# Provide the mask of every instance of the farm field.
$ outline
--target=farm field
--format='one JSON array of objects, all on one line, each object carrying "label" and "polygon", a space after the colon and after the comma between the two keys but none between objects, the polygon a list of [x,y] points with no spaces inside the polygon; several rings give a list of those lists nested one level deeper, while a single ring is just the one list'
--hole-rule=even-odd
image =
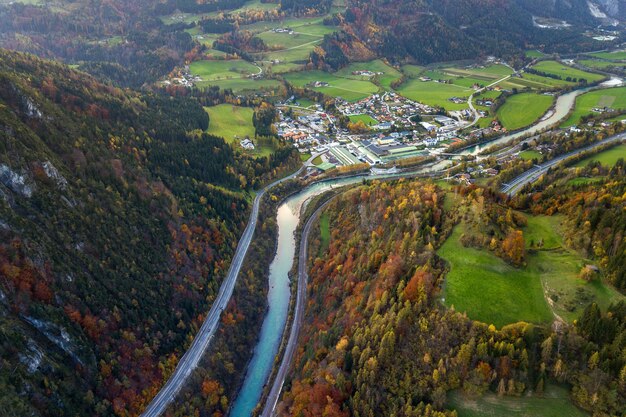
[{"label": "farm field", "polygon": [[626,160],[626,144],[621,144],[616,146],[584,159],[578,162],[575,166],[578,167],[582,167],[586,166],[589,162],[594,161],[599,161],[602,165],[609,166],[614,166],[618,159],[622,158]]},{"label": "farm field", "polygon": [[617,61],[621,61],[626,60],[626,51],[615,51],[613,52],[601,52],[589,54],[589,55],[597,58]]},{"label": "farm field", "polygon": [[520,93],[508,97],[506,101],[497,111],[497,115],[503,126],[510,130],[516,130],[530,125],[537,120],[542,117],[551,106],[554,100],[553,96],[531,93]]},{"label": "farm field", "polygon": [[299,33],[290,34],[288,33],[278,33],[270,31],[257,35],[257,38],[262,39],[269,48],[275,50],[279,50],[301,46],[308,43],[321,41],[321,37],[316,35],[311,35]]},{"label": "farm field", "polygon": [[570,117],[560,126],[567,127],[578,124],[582,116],[593,113],[592,109],[598,107],[602,108],[607,107],[615,110],[622,109],[626,109],[626,87],[613,88],[591,91],[577,97],[575,108]]},{"label": "farm field", "polygon": [[447,100],[454,96],[465,99],[471,95],[474,90],[453,84],[445,84],[434,82],[423,82],[418,79],[411,79],[401,85],[397,90],[398,93],[412,100],[424,103],[424,104],[443,107],[448,110],[460,110],[468,108],[467,102],[457,104]]},{"label": "farm field", "polygon": [[222,137],[229,143],[233,143],[237,145],[239,140],[247,137],[251,138],[255,138],[255,129],[252,122],[253,112],[253,108],[235,106],[228,104],[220,104],[220,105],[209,107],[205,107],[205,111],[209,114],[209,126],[207,133]]},{"label": "farm field", "polygon": [[445,259],[450,264],[450,270],[447,275],[444,294],[446,306],[453,307],[460,312],[466,312],[470,318],[500,327],[514,322],[523,321],[538,323],[544,323],[552,320],[552,314],[544,298],[541,283],[539,277],[523,269],[514,268],[488,251],[465,247],[460,243],[460,238],[464,231],[464,224],[458,224],[451,235],[438,251],[438,255]]},{"label": "farm field", "polygon": [[396,80],[400,79],[402,75],[398,70],[386,64],[381,59],[367,62],[353,63],[335,73],[338,76],[360,80],[369,81],[375,77],[369,77],[357,75],[353,75],[352,72],[357,71],[368,70],[374,72],[381,72],[384,74],[376,76],[381,86],[387,90],[391,90],[391,83]]},{"label": "farm field", "polygon": [[584,60],[576,61],[580,64],[586,67],[592,68],[596,68],[602,70],[613,67],[625,67],[623,66],[626,64],[613,62],[597,60],[586,59],[588,60]]},{"label": "farm field", "polygon": [[366,97],[378,91],[378,87],[369,81],[357,80],[334,76],[336,75],[315,70],[317,71],[307,71],[285,74],[285,79],[296,86],[300,87],[304,87],[308,84],[316,81],[327,82],[329,86],[314,88],[310,89],[321,92],[332,97],[341,97],[348,101],[357,101]]},{"label": "farm field", "polygon": [[256,26],[250,25],[250,27],[259,31],[257,37],[261,39],[273,50],[271,51],[253,54],[264,66],[270,68],[273,73],[283,73],[300,69],[309,59],[310,54],[313,50],[323,39],[324,35],[336,31],[336,27],[321,24],[321,18],[303,19],[305,22],[289,19],[281,24],[274,24],[272,28],[284,27],[288,27],[295,32],[291,34],[282,32],[276,32],[266,29],[267,26]]},{"label": "farm field", "polygon": [[546,73],[560,76],[564,81],[568,77],[579,79],[585,79],[589,83],[601,80],[605,77],[603,75],[581,71],[556,61],[542,61],[531,68]]},{"label": "farm field", "polygon": [[203,81],[214,81],[238,78],[243,78],[250,74],[254,74],[258,72],[258,68],[249,62],[242,60],[219,60],[211,61],[205,60],[193,62],[190,66],[190,71],[195,75],[201,77]]},{"label": "farm field", "polygon": [[527,85],[533,88],[542,89],[553,89],[562,87],[575,85],[575,82],[564,80],[566,79],[561,80],[529,73],[523,73],[522,78],[517,78],[513,81],[521,84],[519,85]]},{"label": "farm field", "polygon": [[499,397],[495,393],[489,392],[479,398],[466,398],[461,390],[451,391],[448,395],[446,407],[456,409],[459,417],[499,417],[503,416],[516,417],[560,417],[564,416],[573,417],[585,417],[590,415],[578,408],[570,401],[568,389],[562,387],[548,384],[542,396],[529,396],[517,397],[505,396]]}]

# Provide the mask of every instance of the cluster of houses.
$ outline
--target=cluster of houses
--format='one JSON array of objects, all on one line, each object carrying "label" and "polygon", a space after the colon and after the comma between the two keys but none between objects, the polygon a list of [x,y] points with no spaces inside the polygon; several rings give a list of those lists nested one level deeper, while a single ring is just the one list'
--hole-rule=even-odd
[{"label": "cluster of houses", "polygon": [[249,138],[246,138],[240,141],[240,143],[241,147],[246,150],[253,150],[255,149],[255,145],[254,144]]},{"label": "cluster of houses", "polygon": [[495,176],[500,172],[494,168],[486,168],[485,169],[483,165],[479,165],[475,168],[469,166],[466,171],[467,172],[459,173],[448,179],[456,182],[463,185],[470,185],[475,182],[475,178],[486,177],[491,177]]},{"label": "cluster of houses", "polygon": [[381,72],[377,72],[366,70],[358,70],[352,72],[352,75],[363,76],[368,77],[372,77],[378,75],[382,75],[385,73]]},{"label": "cluster of houses", "polygon": [[329,85],[329,83],[328,82],[316,80],[305,85],[306,87],[313,88],[328,87]]},{"label": "cluster of houses", "polygon": [[191,87],[197,82],[203,80],[198,76],[194,76],[190,71],[189,66],[185,66],[182,70],[178,71],[176,75],[162,82],[163,85],[181,85],[185,87]]},{"label": "cluster of houses", "polygon": [[279,109],[279,120],[276,124],[277,134],[280,138],[291,142],[298,148],[303,151],[314,147],[332,142],[328,135],[334,131],[335,117],[319,110],[309,112],[292,117],[285,112]]},{"label": "cluster of houses", "polygon": [[370,127],[377,130],[388,130],[392,125],[403,126],[416,126],[415,122],[409,119],[413,116],[423,114],[431,114],[435,111],[432,107],[415,102],[392,92],[391,93],[375,94],[357,102],[353,103],[341,102],[337,103],[337,108],[339,112],[346,116],[367,115],[376,120],[378,124]]},{"label": "cluster of houses", "polygon": [[276,28],[271,30],[273,31],[271,32],[278,33],[286,33],[290,35],[291,35],[294,33],[293,29],[287,28]]}]

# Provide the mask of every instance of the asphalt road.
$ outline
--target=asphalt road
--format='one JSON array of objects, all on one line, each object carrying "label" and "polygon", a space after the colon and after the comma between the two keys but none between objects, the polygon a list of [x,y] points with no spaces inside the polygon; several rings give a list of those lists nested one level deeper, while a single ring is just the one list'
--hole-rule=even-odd
[{"label": "asphalt road", "polygon": [[286,347],[282,357],[280,366],[276,375],[272,383],[272,387],[265,402],[261,417],[270,417],[273,413],[281,393],[283,385],[293,359],[294,354],[297,347],[297,343],[303,316],[304,316],[308,277],[307,268],[308,248],[309,237],[311,229],[323,209],[327,206],[331,199],[318,208],[308,220],[305,225],[302,232],[299,250],[297,295],[292,325]]},{"label": "asphalt road", "polygon": [[[175,370],[166,383],[144,411],[143,417],[159,417],[174,399],[204,355],[219,324],[220,317],[231,298],[237,278],[253,236],[258,219],[260,201],[268,190],[285,181],[293,178],[305,169],[316,155],[314,155],[298,171],[289,176],[276,181],[266,186],[256,195],[248,223],[238,244],[228,272],[208,315],[189,348],[179,362]],[[295,350],[305,303],[307,275],[306,265],[309,231],[324,205],[317,210],[307,222],[303,230],[299,256],[298,285],[296,307],[293,322],[286,349],[277,375],[261,415],[265,417],[271,416],[276,405]],[[564,160],[577,154],[611,142],[626,140],[626,132],[574,151],[542,164],[522,174],[503,186],[501,191],[513,196],[522,189],[524,185],[535,181],[549,169]]]},{"label": "asphalt road", "polygon": [[587,151],[612,142],[618,142],[626,139],[626,133],[622,133],[585,147],[573,151],[555,158],[540,165],[537,165],[533,168],[523,173],[506,184],[501,187],[501,192],[508,194],[512,196],[518,193],[524,186],[537,180],[540,176],[544,174],[552,167],[558,164],[564,160],[583,152]]},{"label": "asphalt road", "polygon": [[182,357],[172,375],[147,407],[142,414],[143,417],[155,417],[160,416],[174,399],[191,374],[196,368],[200,360],[205,353],[218,326],[221,314],[230,300],[243,262],[247,252],[257,224],[260,202],[267,191],[279,184],[295,177],[306,168],[316,155],[313,155],[299,170],[289,176],[285,177],[266,186],[256,195],[248,223],[238,244],[229,269],[216,298],[205,320],[186,353]]},{"label": "asphalt road", "polygon": [[[303,229],[299,250],[298,279],[296,306],[288,341],[277,374],[272,382],[272,386],[264,405],[261,417],[273,417],[285,380],[293,359],[301,326],[301,321],[304,314],[308,278],[307,267],[308,245],[311,228],[330,200],[316,210],[308,220]],[[514,195],[525,185],[534,181],[554,166],[566,159],[578,154],[612,142],[626,140],[626,132],[586,147],[576,150],[535,167],[519,176],[502,188],[502,192]]]}]

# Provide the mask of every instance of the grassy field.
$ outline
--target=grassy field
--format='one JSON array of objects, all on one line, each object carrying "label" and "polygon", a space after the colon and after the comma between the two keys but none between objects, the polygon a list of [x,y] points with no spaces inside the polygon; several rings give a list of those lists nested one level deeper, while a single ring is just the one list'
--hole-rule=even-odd
[{"label": "grassy field", "polygon": [[209,126],[207,132],[216,136],[223,137],[227,142],[238,144],[239,140],[247,137],[254,138],[255,134],[255,129],[252,122],[253,112],[253,108],[235,106],[228,104],[220,104],[220,105],[209,107],[205,107],[210,119]]},{"label": "grassy field", "polygon": [[355,122],[363,121],[363,124],[364,122],[366,126],[373,126],[379,123],[378,122],[378,121],[370,116],[366,114],[361,114],[363,115],[357,115],[349,116],[350,121]]},{"label": "grassy field", "polygon": [[464,397],[463,392],[459,390],[450,391],[446,407],[457,410],[459,417],[500,417],[504,416],[515,417],[584,417],[590,415],[573,405],[569,398],[569,394],[566,388],[553,385],[547,385],[544,394],[540,396],[532,396],[514,397],[506,396],[500,397],[490,392],[477,399]]},{"label": "grassy field", "polygon": [[582,167],[586,166],[589,162],[594,161],[599,161],[602,165],[611,166],[615,165],[618,159],[622,158],[626,160],[626,144],[621,144],[616,146],[592,156],[591,156],[580,161],[574,166],[578,167]]},{"label": "grassy field", "polygon": [[520,268],[510,266],[487,250],[463,247],[458,238],[465,232],[463,224],[456,226],[452,234],[437,253],[448,262],[451,268],[446,278],[445,293],[445,304],[467,313],[470,318],[499,326],[518,321],[541,322],[551,321],[553,313],[568,321],[578,318],[588,303],[595,302],[604,309],[613,302],[625,299],[619,292],[599,281],[589,283],[579,278],[579,272],[584,265],[592,262],[585,260],[577,253],[564,247],[560,232],[562,216],[528,216],[528,225],[523,229],[527,250],[527,266]]},{"label": "grassy field", "polygon": [[[387,90],[391,90],[391,83],[396,80],[398,80],[402,76],[401,72],[386,64],[381,60],[372,60],[374,61],[354,63],[338,71],[335,75],[348,78],[369,81],[375,78],[380,85]],[[375,72],[382,72],[383,74],[372,78],[358,75],[353,75],[352,72],[361,70],[367,70]]]},{"label": "grassy field", "polygon": [[256,80],[248,78],[235,78],[233,79],[228,79],[212,81],[202,81],[196,83],[199,88],[213,86],[217,86],[222,89],[232,89],[233,91],[238,93],[253,92],[264,90],[274,90],[280,87],[282,85],[279,81],[271,79]]},{"label": "grassy field", "polygon": [[587,67],[592,68],[596,68],[602,70],[612,67],[622,67],[625,65],[621,63],[610,62],[606,61],[594,60],[589,59],[587,60],[582,60],[576,61],[580,64]]},{"label": "grassy field", "polygon": [[319,221],[320,227],[320,255],[328,250],[330,243],[330,222],[328,213],[324,212],[320,217]]},{"label": "grassy field", "polygon": [[422,72],[424,71],[424,67],[419,66],[410,64],[406,64],[401,67],[401,71],[408,77],[412,78],[419,77]]},{"label": "grassy field", "polygon": [[622,109],[626,109],[626,87],[613,88],[591,91],[577,97],[575,108],[570,117],[560,126],[567,127],[578,124],[582,116],[593,113],[592,109],[596,107],[608,107],[615,110]]},{"label": "grassy field", "polygon": [[378,91],[378,87],[369,81],[365,81],[339,77],[335,75],[315,70],[317,71],[305,71],[293,73],[289,73],[285,75],[285,79],[291,83],[299,87],[303,87],[310,83],[317,81],[326,82],[330,85],[326,87],[312,88],[312,90],[321,92],[332,97],[341,97],[346,100],[351,101],[357,101],[366,97]]},{"label": "grassy field", "polygon": [[519,155],[521,159],[526,160],[530,160],[534,159],[541,160],[542,156],[542,154],[537,151],[533,150],[527,150],[520,152],[520,154]]},{"label": "grassy field", "polygon": [[457,104],[447,100],[454,96],[461,98],[467,98],[472,93],[472,89],[452,84],[445,84],[434,82],[423,82],[418,79],[412,79],[402,84],[398,90],[398,93],[412,100],[433,106],[438,106],[443,107],[448,110],[460,110],[468,108],[467,103]]},{"label": "grassy field", "polygon": [[262,39],[269,48],[278,50],[283,49],[292,48],[315,42],[321,41],[321,37],[316,35],[311,35],[299,33],[290,34],[288,33],[277,33],[270,31],[257,35],[258,38]]},{"label": "grassy field", "polygon": [[179,13],[181,12],[166,16],[161,16],[160,19],[164,24],[169,25],[179,23],[192,23],[197,22],[211,15],[211,13],[194,14],[192,13]]},{"label": "grassy field", "polygon": [[497,110],[497,115],[503,126],[510,130],[516,130],[530,125],[543,116],[553,103],[554,97],[540,94],[530,93],[522,93],[510,96],[502,106]]},{"label": "grassy field", "polygon": [[527,50],[525,53],[526,57],[531,58],[539,58],[544,56],[545,55],[541,52],[537,50]]},{"label": "grassy field", "polygon": [[[277,74],[284,73],[302,68],[309,58],[310,53],[322,40],[324,35],[335,32],[337,28],[333,26],[327,26],[322,24],[323,17],[314,17],[316,18],[288,19],[278,22],[258,22],[241,28],[257,33],[257,37],[263,40],[273,50],[254,54],[256,60]],[[276,33],[271,30],[277,28],[289,28],[293,30],[293,34],[285,33]]]},{"label": "grassy field", "polygon": [[456,225],[452,234],[438,251],[438,255],[450,263],[450,270],[446,277],[445,292],[445,305],[454,306],[457,311],[466,312],[470,318],[501,327],[514,322],[523,321],[538,323],[549,322],[553,317],[544,298],[540,279],[536,275],[522,269],[514,268],[488,251],[464,247],[459,240],[464,230],[464,224]]},{"label": "grassy field", "polygon": [[599,281],[589,283],[579,278],[579,272],[584,265],[593,262],[582,259],[580,255],[574,251],[565,248],[560,232],[562,217],[558,216],[528,216],[528,224],[524,231],[527,248],[534,252],[528,256],[528,264],[526,271],[540,278],[545,294],[554,313],[566,320],[571,321],[578,318],[586,306],[591,302],[595,302],[604,309],[611,303],[625,298],[615,290]]},{"label": "grassy field", "polygon": [[203,81],[212,81],[241,78],[246,78],[249,74],[254,74],[258,72],[258,68],[246,61],[240,59],[238,60],[218,60],[210,61],[206,60],[193,62],[190,66],[190,71],[195,75],[201,77]]},{"label": "grassy field", "polygon": [[621,61],[626,60],[626,51],[615,51],[613,52],[602,52],[590,54],[592,56],[597,58],[617,61]]},{"label": "grassy field", "polygon": [[575,85],[575,83],[570,81],[554,79],[555,78],[546,77],[535,74],[528,73],[524,73],[521,79],[517,78],[513,81],[523,86],[527,84],[533,88],[544,89],[551,89]]},{"label": "grassy field", "polygon": [[591,73],[579,70],[556,61],[542,61],[532,67],[539,71],[555,75],[561,76],[564,80],[568,77],[579,79],[586,79],[590,83],[603,79],[605,76],[598,74]]}]

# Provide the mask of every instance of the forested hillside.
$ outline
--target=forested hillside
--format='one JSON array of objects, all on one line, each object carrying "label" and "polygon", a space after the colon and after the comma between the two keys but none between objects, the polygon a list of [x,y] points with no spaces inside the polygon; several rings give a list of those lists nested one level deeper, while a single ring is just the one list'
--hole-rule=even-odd
[{"label": "forested hillside", "polygon": [[[581,28],[594,26],[598,21],[591,15],[586,2],[574,2],[565,6],[559,3],[547,8],[532,1],[494,1],[490,0],[442,1],[427,0],[413,1],[350,0],[346,11],[342,15],[342,29],[354,38],[347,37],[324,43],[325,57],[329,68],[337,69],[343,55],[355,59],[352,44],[358,49],[362,42],[378,55],[397,60],[409,60],[422,64],[435,62],[468,59],[481,55],[492,55],[501,56],[512,55],[523,49],[542,47],[551,52],[570,53],[583,50],[604,47],[598,42],[581,34]],[[556,30],[536,27],[533,22],[533,15],[567,19],[575,26]]]},{"label": "forested hillside", "polygon": [[[446,402],[450,391],[460,389],[464,398],[475,399],[490,391],[501,397],[541,396],[549,384],[566,382],[572,386],[571,397],[575,405],[601,415],[620,415],[626,396],[626,364],[621,353],[625,347],[626,304],[619,302],[602,311],[596,304],[588,305],[577,322],[571,326],[558,319],[555,325],[519,322],[501,327],[475,321],[440,304],[449,266],[434,250],[447,240],[455,224],[471,224],[463,243],[465,247],[481,246],[513,265],[524,264],[526,251],[522,231],[527,215],[510,210],[504,196],[476,186],[446,191],[431,183],[401,180],[396,183],[368,183],[339,197],[326,210],[332,233],[328,248],[313,243],[306,316],[292,375],[278,410],[280,415],[299,416],[454,416]],[[544,198],[540,195],[523,201],[540,211]],[[624,209],[623,197],[612,197],[616,210]],[[621,188],[612,186],[608,195],[619,196]],[[562,188],[553,195],[568,199]],[[574,196],[571,202],[578,207],[580,200]],[[621,220],[615,230],[621,236]],[[545,199],[545,207],[552,207],[549,199]]]},{"label": "forested hillside", "polygon": [[201,133],[209,124],[207,113],[191,99],[130,92],[98,83],[93,77],[32,56],[0,50],[0,335],[0,405],[11,415],[137,415],[170,373],[198,327],[218,289],[248,215],[249,191],[267,180],[300,162],[291,152],[280,152],[283,161],[273,157],[253,158],[237,153],[220,138]]}]

